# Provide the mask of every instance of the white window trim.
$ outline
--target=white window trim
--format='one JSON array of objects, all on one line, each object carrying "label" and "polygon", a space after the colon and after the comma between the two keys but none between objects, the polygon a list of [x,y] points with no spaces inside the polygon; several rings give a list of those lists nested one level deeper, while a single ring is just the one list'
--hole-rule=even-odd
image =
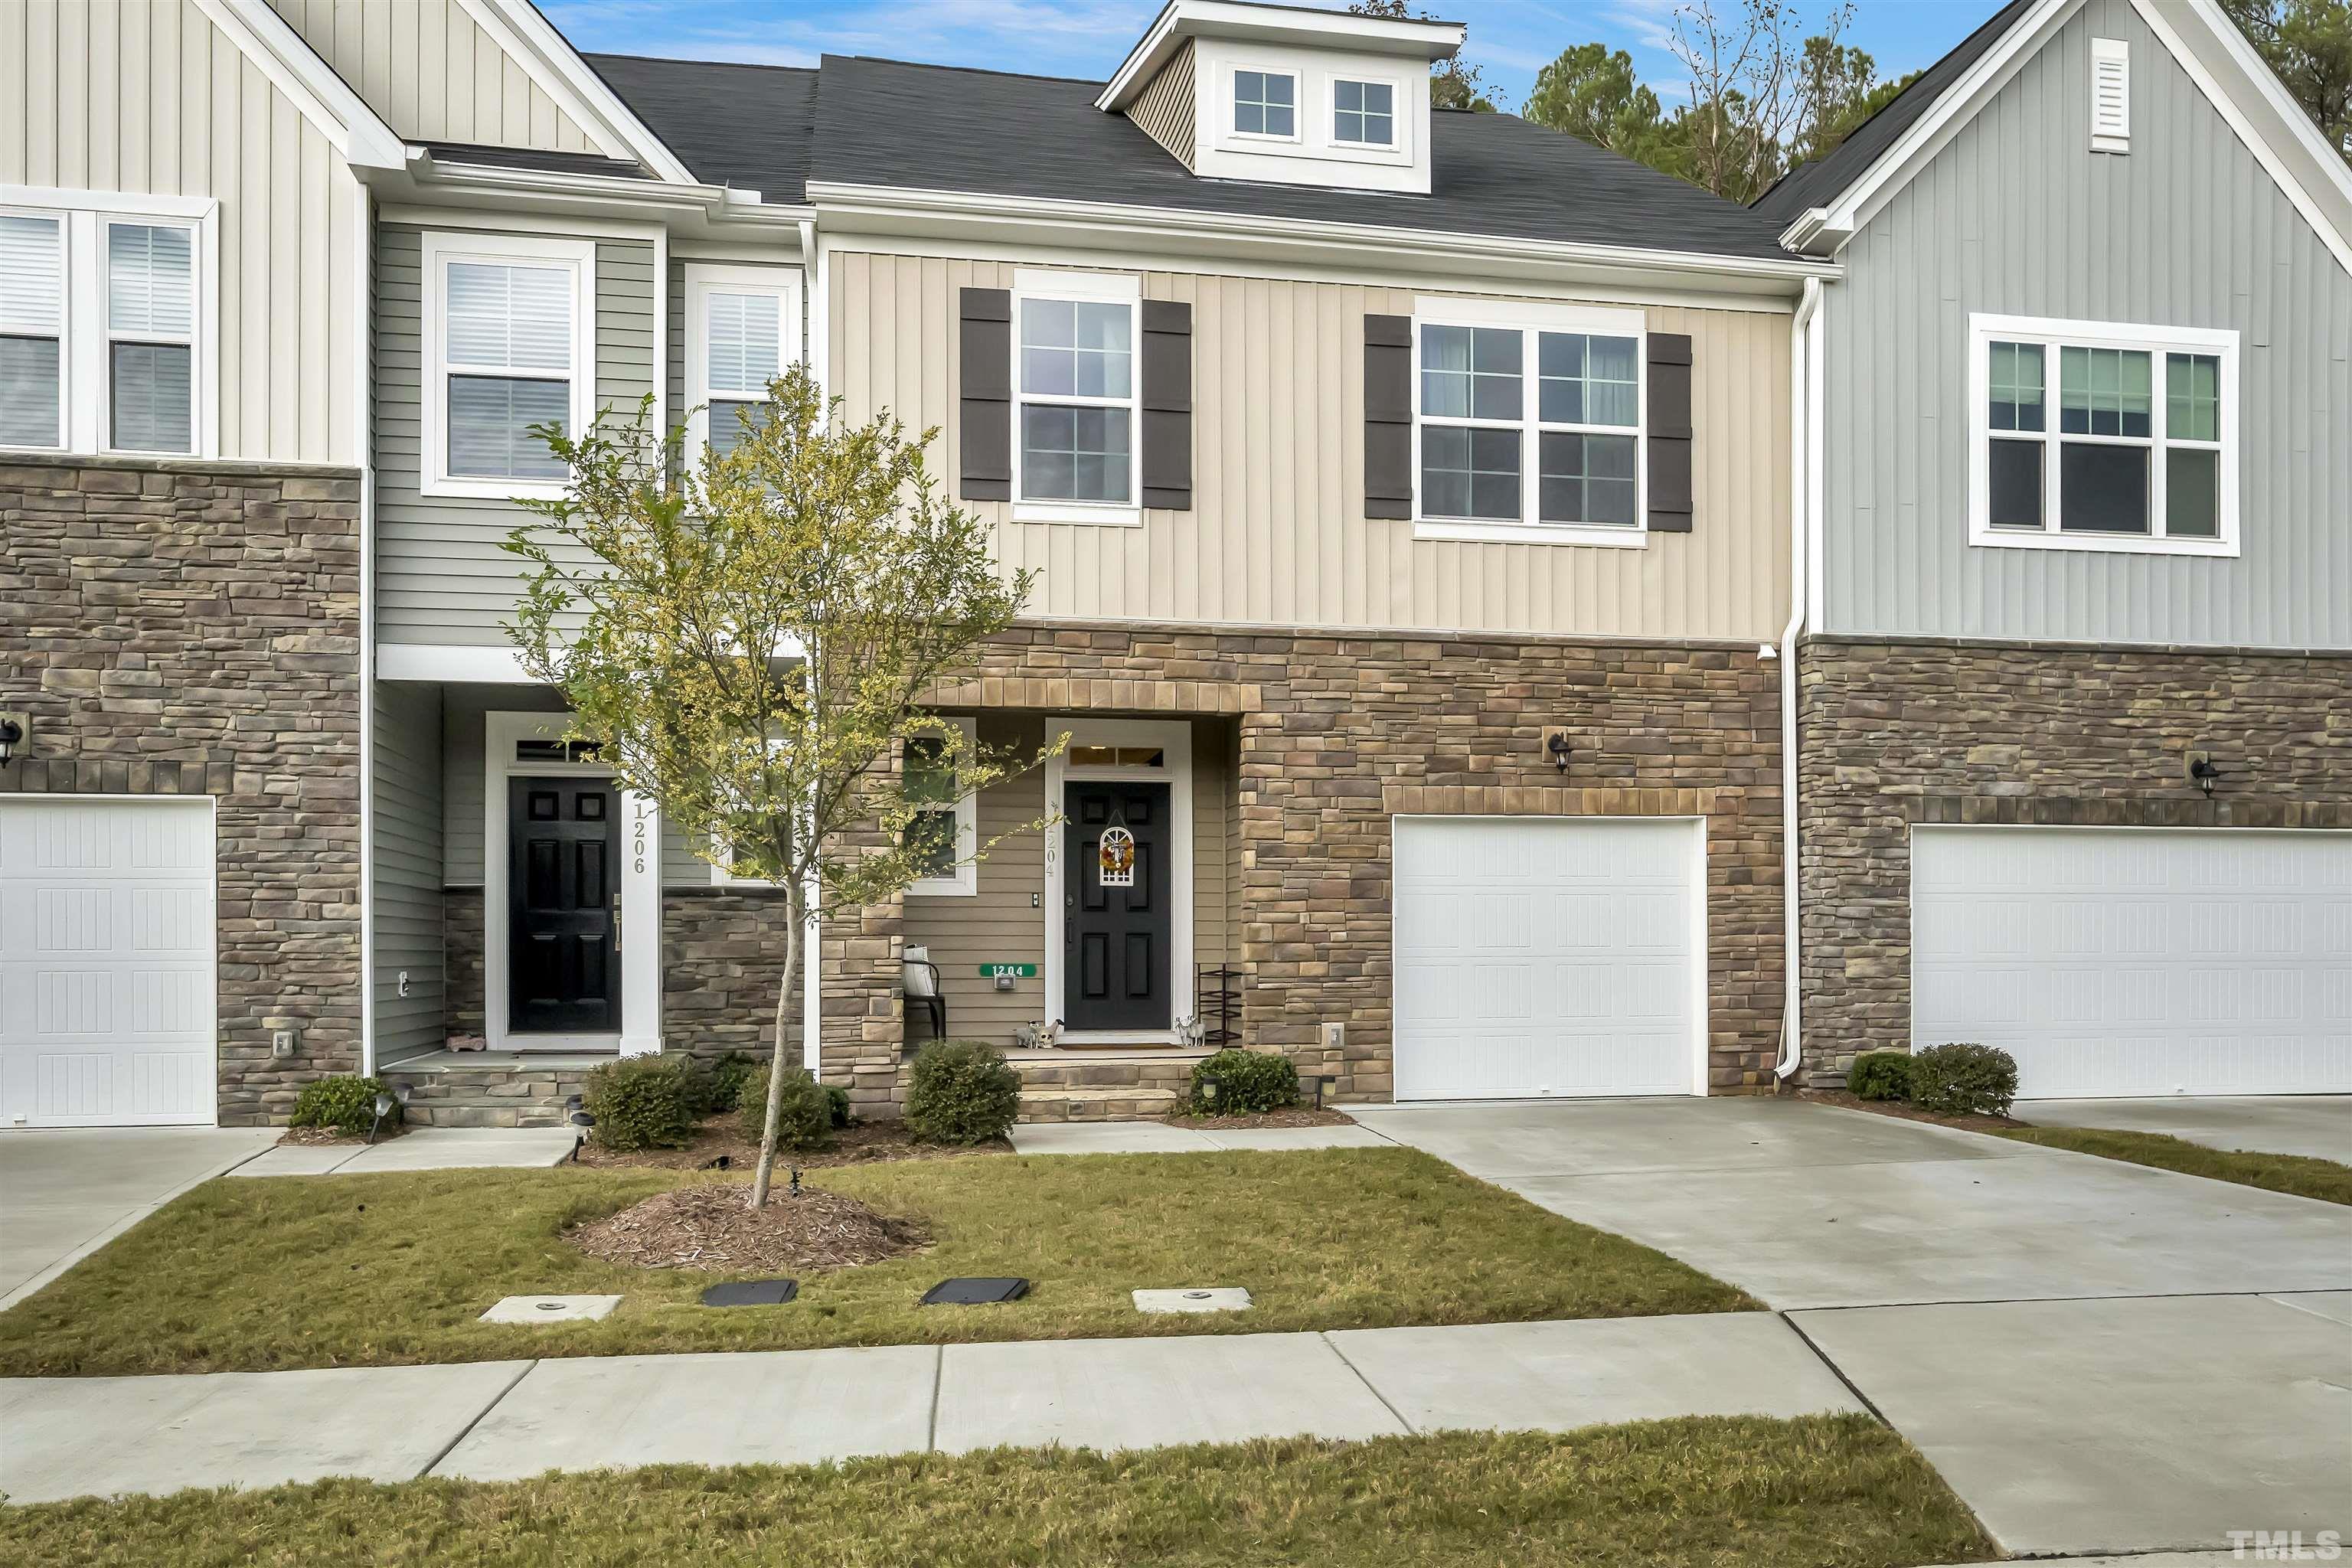
[{"label": "white window trim", "polygon": [[[1243,60],[1228,62],[1223,73],[1222,127],[1225,136],[1233,142],[1255,144],[1295,145],[1304,142],[1308,110],[1305,99],[1305,74],[1297,68]],[[1245,72],[1269,78],[1287,78],[1292,89],[1293,132],[1286,135],[1240,131],[1237,124],[1238,75]]]},{"label": "white window trim", "polygon": [[[974,897],[977,892],[977,792],[966,792],[954,805],[958,864],[950,877],[917,879],[906,889],[908,897]],[[961,732],[967,756],[976,742],[976,721],[971,718],[950,717],[940,721],[941,729],[951,727]]]},{"label": "white window trim", "polygon": [[[0,211],[11,216],[57,219],[60,226],[59,416],[61,427],[59,445],[1,449],[120,455],[155,460],[213,458],[219,457],[218,359],[219,325],[218,202],[213,198],[37,188],[12,184],[0,187]],[[182,452],[116,448],[111,444],[108,348],[111,339],[106,308],[107,228],[116,223],[191,229],[194,300],[191,381],[191,447]]]},{"label": "white window trim", "polygon": [[[1412,349],[1412,471],[1415,539],[1646,549],[1650,531],[1647,518],[1647,399],[1649,389],[1645,315],[1642,310],[1584,306],[1427,298],[1415,300]],[[1517,329],[1523,334],[1521,418],[1517,422],[1445,417],[1443,425],[1518,430],[1521,437],[1521,519],[1514,521],[1431,517],[1422,510],[1422,329],[1427,325]],[[1540,419],[1540,379],[1537,333],[1570,331],[1634,339],[1641,417],[1635,426],[1549,423]],[[1547,431],[1635,437],[1635,522],[1631,526],[1539,522],[1540,433]]]},{"label": "white window trim", "polygon": [[[1969,511],[1971,545],[1996,547],[2234,558],[2242,554],[2239,500],[2239,331],[2231,330],[2172,327],[1970,313],[1969,341]],[[2044,353],[2043,531],[2037,532],[1990,525],[1990,344],[1995,341],[2040,345]],[[2220,358],[2220,456],[2218,537],[2171,538],[2164,533],[2168,406],[2165,358],[2168,352],[2208,355]],[[2064,347],[2116,348],[2152,354],[2151,436],[2148,439],[2065,436],[2058,428],[2062,398],[2059,350]],[[2057,446],[2066,441],[2144,447],[2150,452],[2150,533],[2135,535],[2063,531]],[[2210,443],[2183,441],[2170,444],[2210,451]],[[2032,433],[2000,433],[2003,439],[2033,439]]]},{"label": "white window trim", "polygon": [[[685,271],[687,293],[686,350],[686,460],[697,463],[709,439],[709,405],[717,395],[712,392],[709,372],[709,300],[715,294],[772,296],[779,301],[780,321],[778,376],[803,355],[803,328],[801,308],[801,281],[798,270],[774,267],[688,263]],[[740,392],[723,395],[730,401],[741,398]]]},{"label": "white window trim", "polygon": [[[1140,279],[1135,276],[1022,268],[1015,273],[1010,374],[1013,392],[1010,447],[1013,521],[1140,527],[1143,520],[1140,500],[1142,344],[1140,324]],[[1023,312],[1031,300],[1122,302],[1129,306],[1130,354],[1129,395],[1125,399],[1038,395],[1034,401],[1045,405],[1129,409],[1129,468],[1127,503],[1025,499],[1024,495],[1024,407],[1032,400],[1022,386]]]},{"label": "white window trim", "polygon": [[[426,496],[482,499],[560,499],[565,492],[565,481],[454,477],[447,472],[447,391],[451,370],[446,358],[446,271],[451,261],[541,267],[553,263],[570,268],[572,278],[572,353],[569,376],[571,431],[575,439],[589,427],[595,415],[595,242],[592,239],[435,230],[423,235],[422,254],[424,453],[420,491]],[[515,369],[500,373],[520,379],[559,379],[541,370]]]},{"label": "white window trim", "polygon": [[[1359,68],[1318,72],[1318,87],[1320,95],[1324,142],[1318,154],[1349,161],[1409,164],[1414,160],[1412,143],[1412,84],[1408,79]],[[1338,86],[1343,82],[1388,87],[1391,94],[1391,141],[1384,144],[1341,140],[1338,132]]]}]

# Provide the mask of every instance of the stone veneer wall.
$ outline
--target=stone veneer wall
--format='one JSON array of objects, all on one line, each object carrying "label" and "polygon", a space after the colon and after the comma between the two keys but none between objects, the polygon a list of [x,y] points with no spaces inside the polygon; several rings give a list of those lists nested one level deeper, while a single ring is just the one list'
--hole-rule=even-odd
[{"label": "stone veneer wall", "polygon": [[[1383,1100],[1391,1092],[1391,816],[1395,814],[1700,816],[1706,819],[1710,1081],[1718,1091],[1769,1089],[1781,1005],[1779,672],[1748,647],[1671,647],[1450,635],[1318,636],[1131,626],[1024,626],[988,645],[978,675],[934,693],[940,707],[1238,717],[1241,951],[1244,969],[1244,1044],[1286,1052],[1306,1071],[1335,1074],[1340,1099]],[[1545,731],[1565,726],[1576,748],[1564,777],[1541,752]],[[1345,1047],[1326,1050],[1319,1026],[1344,1023]]]},{"label": "stone veneer wall", "polygon": [[[0,773],[0,792],[214,795],[216,801],[219,1121],[241,1125],[284,1120],[301,1084],[322,1074],[357,1070],[362,1054],[360,682],[360,478],[349,469],[11,455],[0,462],[0,707],[27,712],[31,729],[17,763]],[[305,1020],[300,1055],[275,1061],[261,1019],[278,1015]]]},{"label": "stone veneer wall", "polygon": [[[1801,841],[1807,1080],[1838,1085],[1855,1053],[1910,1045],[1910,831],[1914,824],[2352,828],[2352,656],[1815,638],[1801,651]],[[2224,772],[2210,800],[2187,775],[2188,752],[2208,751]]]}]

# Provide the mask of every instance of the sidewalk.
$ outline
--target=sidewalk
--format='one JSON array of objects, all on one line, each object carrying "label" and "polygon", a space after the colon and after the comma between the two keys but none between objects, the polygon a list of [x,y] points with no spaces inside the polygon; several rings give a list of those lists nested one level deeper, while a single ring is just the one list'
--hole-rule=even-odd
[{"label": "sidewalk", "polygon": [[1447,1429],[1551,1430],[1685,1415],[1793,1415],[1864,1408],[1778,1315],[1754,1313],[1472,1326],[607,1358],[182,1376],[0,1380],[0,1490],[15,1502],[228,1485],[260,1487],[346,1474],[388,1482],[428,1475],[488,1479],[656,1464],[811,1463],[865,1456],[1053,1444],[1106,1449],[1302,1436],[1349,1439]]}]

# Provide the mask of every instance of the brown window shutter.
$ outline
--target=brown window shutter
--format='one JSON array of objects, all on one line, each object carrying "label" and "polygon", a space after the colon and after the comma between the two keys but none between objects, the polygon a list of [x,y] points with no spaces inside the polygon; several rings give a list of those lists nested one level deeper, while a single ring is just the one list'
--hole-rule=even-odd
[{"label": "brown window shutter", "polygon": [[1406,316],[1367,314],[1364,320],[1364,456],[1365,512],[1366,518],[1408,520],[1412,516],[1413,492],[1412,411],[1412,318]]},{"label": "brown window shutter", "polygon": [[960,290],[960,474],[959,497],[971,500],[1010,500],[1012,485],[1012,297],[1008,289],[964,288]]},{"label": "brown window shutter", "polygon": [[1141,503],[1144,507],[1185,510],[1192,509],[1192,307],[1188,302],[1148,300],[1140,307],[1140,468]]},{"label": "brown window shutter", "polygon": [[1685,334],[1653,333],[1647,336],[1648,529],[1657,532],[1691,532],[1693,522],[1692,338]]}]

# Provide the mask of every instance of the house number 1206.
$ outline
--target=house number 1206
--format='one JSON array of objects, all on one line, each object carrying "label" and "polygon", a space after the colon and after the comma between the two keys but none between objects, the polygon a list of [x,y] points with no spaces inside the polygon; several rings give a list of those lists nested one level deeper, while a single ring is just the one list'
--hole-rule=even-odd
[{"label": "house number 1206", "polygon": [[643,802],[638,802],[633,818],[633,871],[641,875],[647,870],[647,862],[650,812]]}]

